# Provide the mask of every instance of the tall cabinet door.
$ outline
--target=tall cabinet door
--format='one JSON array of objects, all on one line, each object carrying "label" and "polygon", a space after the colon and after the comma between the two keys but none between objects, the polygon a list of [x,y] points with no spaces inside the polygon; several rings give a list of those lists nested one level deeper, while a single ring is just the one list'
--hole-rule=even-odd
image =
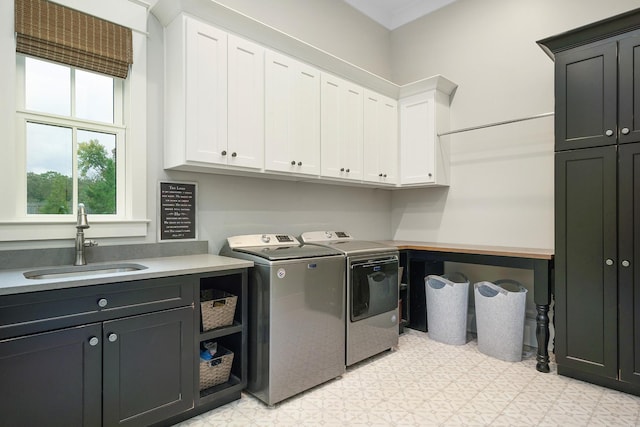
[{"label": "tall cabinet door", "polygon": [[265,54],[265,169],[269,170],[314,175],[320,175],[320,75],[319,71],[298,61],[268,50]]},{"label": "tall cabinet door", "polygon": [[640,142],[640,31],[637,31],[626,38],[621,40],[619,44],[619,118],[619,142],[623,143]]},{"label": "tall cabinet door", "polygon": [[364,142],[363,165],[363,181],[392,185],[397,184],[398,158],[398,110],[397,101],[365,89],[364,94]]},{"label": "tall cabinet door", "polygon": [[186,18],[186,76],[185,80],[187,97],[186,104],[186,160],[214,163],[226,163],[223,153],[227,148],[227,33],[198,21]]},{"label": "tall cabinet door", "polygon": [[363,146],[363,89],[356,85],[331,75],[322,74],[321,103],[321,176],[360,180],[362,179]]},{"label": "tall cabinet door", "polygon": [[617,44],[613,42],[596,44],[556,54],[555,71],[555,147],[556,151],[616,144],[617,140]]},{"label": "tall cabinet door", "polygon": [[186,307],[104,322],[103,327],[104,342],[103,347],[103,425],[149,425],[171,417],[194,407],[194,366],[193,327],[194,311],[193,307]]},{"label": "tall cabinet door", "polygon": [[618,262],[619,274],[619,307],[620,373],[620,380],[640,385],[640,268],[635,267],[640,265],[640,208],[640,143],[619,146],[619,258]]},{"label": "tall cabinet door", "polygon": [[555,344],[559,373],[566,367],[610,378],[617,377],[617,230],[616,222],[617,210],[616,177],[617,146],[609,146],[589,149],[556,153],[555,161],[556,275],[556,333]]},{"label": "tall cabinet door", "polygon": [[0,341],[0,424],[10,426],[101,426],[102,403],[102,344],[100,323]]},{"label": "tall cabinet door", "polygon": [[258,168],[264,167],[264,48],[256,44],[229,34],[228,39],[228,149],[226,155],[228,165]]}]

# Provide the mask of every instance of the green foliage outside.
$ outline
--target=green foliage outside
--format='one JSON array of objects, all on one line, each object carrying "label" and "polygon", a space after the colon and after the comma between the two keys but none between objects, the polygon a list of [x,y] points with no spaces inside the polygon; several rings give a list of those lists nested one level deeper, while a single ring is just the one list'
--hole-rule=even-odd
[{"label": "green foliage outside", "polygon": [[[96,140],[78,143],[78,201],[85,204],[88,213],[99,214],[116,214],[116,176],[115,149],[110,154],[105,147]],[[39,174],[31,172],[27,173],[27,197],[30,208],[28,213],[45,214],[67,214],[72,213],[73,178],[52,171]]]}]

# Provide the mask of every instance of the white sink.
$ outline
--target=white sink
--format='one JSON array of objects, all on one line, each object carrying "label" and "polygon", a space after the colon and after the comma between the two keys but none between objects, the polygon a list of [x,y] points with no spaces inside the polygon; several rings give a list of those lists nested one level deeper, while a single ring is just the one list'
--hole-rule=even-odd
[{"label": "white sink", "polygon": [[105,274],[122,273],[147,269],[145,265],[130,263],[115,263],[113,264],[90,265],[78,266],[71,266],[57,267],[39,270],[28,271],[23,273],[24,277],[28,279],[49,279],[78,277]]}]

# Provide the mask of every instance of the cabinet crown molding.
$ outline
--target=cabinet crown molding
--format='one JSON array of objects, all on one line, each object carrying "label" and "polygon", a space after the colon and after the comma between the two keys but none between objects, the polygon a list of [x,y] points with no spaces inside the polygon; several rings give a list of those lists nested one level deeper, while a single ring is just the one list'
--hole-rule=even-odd
[{"label": "cabinet crown molding", "polygon": [[178,16],[185,13],[224,30],[252,40],[268,48],[276,50],[299,59],[323,70],[361,85],[391,98],[396,99],[433,89],[439,90],[448,95],[452,95],[457,87],[455,83],[439,75],[429,77],[403,85],[399,85],[297,38],[214,0],[159,0],[150,11],[165,28]]},{"label": "cabinet crown molding", "polygon": [[582,45],[612,37],[618,36],[640,28],[640,8],[620,14],[549,37],[537,41],[537,43],[551,59],[555,59],[555,54],[559,52],[571,49]]}]

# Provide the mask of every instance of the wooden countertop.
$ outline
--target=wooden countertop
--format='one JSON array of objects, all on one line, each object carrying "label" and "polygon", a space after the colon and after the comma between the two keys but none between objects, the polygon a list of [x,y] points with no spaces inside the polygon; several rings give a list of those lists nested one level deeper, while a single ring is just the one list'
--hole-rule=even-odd
[{"label": "wooden countertop", "polygon": [[513,257],[551,260],[554,256],[554,249],[531,248],[509,247],[482,245],[456,244],[411,241],[395,240],[388,240],[380,242],[382,243],[396,247],[400,250],[406,249],[443,252],[461,253]]}]

